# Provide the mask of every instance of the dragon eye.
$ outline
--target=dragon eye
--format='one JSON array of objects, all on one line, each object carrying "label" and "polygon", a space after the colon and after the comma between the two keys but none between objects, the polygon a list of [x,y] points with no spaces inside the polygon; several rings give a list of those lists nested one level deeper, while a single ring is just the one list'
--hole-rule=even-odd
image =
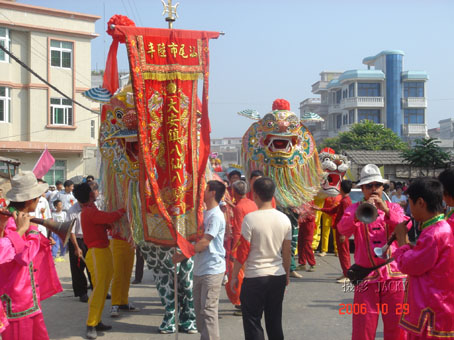
[{"label": "dragon eye", "polygon": [[115,113],[116,117],[119,119],[121,119],[123,115],[123,112],[119,110],[118,109]]},{"label": "dragon eye", "polygon": [[330,160],[330,158],[326,158],[322,161],[325,162],[331,161]]},{"label": "dragon eye", "polygon": [[297,125],[295,123],[291,123],[293,124],[290,124],[288,128],[289,130],[293,130],[297,128]]},{"label": "dragon eye", "polygon": [[267,124],[268,127],[271,128],[274,126],[274,122],[270,121],[268,121]]}]

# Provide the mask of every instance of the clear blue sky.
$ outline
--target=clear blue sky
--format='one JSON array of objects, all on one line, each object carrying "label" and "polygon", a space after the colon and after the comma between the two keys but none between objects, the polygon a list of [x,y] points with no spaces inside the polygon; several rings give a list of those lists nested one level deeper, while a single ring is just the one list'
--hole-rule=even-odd
[{"label": "clear blue sky", "polygon": [[[438,127],[438,120],[453,117],[454,107],[454,46],[453,42],[454,24],[454,0],[382,0],[373,2],[360,0],[313,0],[179,0],[178,18],[173,28],[218,31],[224,31],[226,35],[211,41],[210,114],[213,138],[242,136],[252,121],[237,115],[238,111],[248,108],[257,109],[262,115],[270,111],[273,99],[284,98],[290,101],[292,110],[298,114],[300,101],[313,96],[310,85],[317,81],[322,70],[334,70],[365,69],[361,59],[387,49],[395,49],[405,51],[404,70],[424,70],[429,74],[427,121],[429,128]],[[18,2],[97,15],[102,17],[96,24],[96,31],[100,36],[92,41],[92,69],[103,69],[112,38],[105,33],[106,23],[113,14],[127,15],[139,26],[167,28],[163,15],[161,0],[83,0],[73,1],[51,0],[18,0]],[[128,68],[125,49],[119,49],[119,67],[124,70]]]}]

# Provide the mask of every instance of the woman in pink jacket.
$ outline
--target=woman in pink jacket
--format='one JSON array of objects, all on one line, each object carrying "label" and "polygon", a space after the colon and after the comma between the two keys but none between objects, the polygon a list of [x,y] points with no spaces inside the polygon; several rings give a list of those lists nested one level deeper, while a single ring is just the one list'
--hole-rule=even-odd
[{"label": "woman in pink jacket", "polygon": [[414,219],[422,223],[420,227],[421,233],[415,246],[408,245],[406,234],[406,229],[401,226],[396,227],[395,233],[400,247],[393,253],[400,270],[408,275],[408,285],[405,297],[404,304],[408,305],[408,313],[403,314],[400,321],[400,326],[408,332],[407,340],[428,339],[454,339],[454,237],[450,226],[444,218],[442,213],[443,191],[441,183],[434,179],[428,178],[421,178],[413,181],[406,193],[409,197],[410,208]]},{"label": "woman in pink jacket", "polygon": [[[402,339],[403,333],[399,327],[399,315],[402,311],[402,303],[404,295],[404,286],[403,279],[405,275],[400,272],[394,261],[370,273],[360,284],[355,287],[353,309],[353,319],[352,340],[374,340],[379,317],[381,312],[384,325],[384,340],[393,340]],[[356,264],[365,267],[372,267],[385,262],[383,258],[378,258],[374,253],[374,248],[384,246],[398,224],[408,219],[399,204],[382,201],[383,184],[388,181],[383,179],[377,165],[369,164],[362,169],[360,181],[356,186],[361,187],[365,200],[377,208],[378,216],[375,221],[367,225],[357,220],[355,213],[361,202],[356,203],[347,208],[337,227],[339,233],[347,237],[354,235],[355,247],[354,259]],[[395,241],[390,248],[392,252],[396,248],[397,244]]]},{"label": "woman in pink jacket", "polygon": [[[0,297],[4,307],[9,324],[2,334],[3,340],[34,340],[49,339],[41,310],[40,301],[62,290],[60,283],[56,274],[51,255],[49,241],[40,234],[36,226],[32,225],[22,237],[24,247],[21,253],[15,255],[12,261],[0,265]],[[10,201],[9,210],[27,214],[34,211],[41,195],[47,190],[48,185],[44,183],[39,184],[32,172],[23,172],[13,177],[11,183],[13,188],[5,195]],[[4,229],[3,236],[9,238],[17,232],[17,227],[14,218],[9,218]]]}]

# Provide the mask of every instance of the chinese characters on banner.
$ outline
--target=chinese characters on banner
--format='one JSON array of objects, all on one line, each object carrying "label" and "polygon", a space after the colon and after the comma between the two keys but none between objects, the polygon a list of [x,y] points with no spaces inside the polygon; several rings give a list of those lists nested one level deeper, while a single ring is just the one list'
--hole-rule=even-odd
[{"label": "chinese characters on banner", "polygon": [[[202,196],[204,188],[204,174],[209,152],[209,144],[208,93],[209,39],[218,37],[220,33],[214,32],[188,31],[117,26],[114,34],[123,34],[126,38],[138,123],[138,130],[140,149],[140,173],[142,216],[144,228],[144,240],[167,246],[179,246],[183,253],[188,256],[192,255],[193,247],[188,241],[194,241],[200,231],[202,219]],[[203,80],[202,105],[198,107],[197,90],[199,78]]]}]

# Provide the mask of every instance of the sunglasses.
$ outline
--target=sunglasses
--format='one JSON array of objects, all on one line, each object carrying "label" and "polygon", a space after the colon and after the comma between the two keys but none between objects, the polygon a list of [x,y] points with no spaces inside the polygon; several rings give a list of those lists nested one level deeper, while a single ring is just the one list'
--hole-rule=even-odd
[{"label": "sunglasses", "polygon": [[373,183],[365,184],[364,186],[366,189],[379,188],[383,186],[383,183],[378,183],[377,182]]}]

